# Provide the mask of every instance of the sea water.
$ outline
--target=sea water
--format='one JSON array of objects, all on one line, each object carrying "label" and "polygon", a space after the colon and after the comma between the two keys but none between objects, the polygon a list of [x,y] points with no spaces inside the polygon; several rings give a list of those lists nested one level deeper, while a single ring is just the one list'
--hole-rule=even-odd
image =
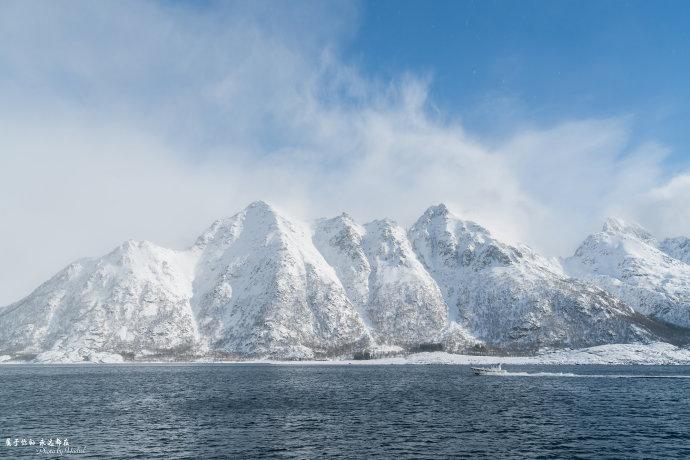
[{"label": "sea water", "polygon": [[503,376],[473,376],[468,366],[440,365],[287,365],[240,364],[140,365],[0,365],[0,458],[135,458],[156,459],[199,458],[447,458],[452,457],[527,458],[690,458],[690,366],[503,366],[514,374]]}]

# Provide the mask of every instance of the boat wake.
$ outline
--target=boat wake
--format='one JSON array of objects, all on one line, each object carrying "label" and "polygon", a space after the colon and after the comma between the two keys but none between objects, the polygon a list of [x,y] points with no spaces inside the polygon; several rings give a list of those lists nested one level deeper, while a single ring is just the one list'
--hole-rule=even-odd
[{"label": "boat wake", "polygon": [[523,372],[505,371],[504,373],[496,375],[504,377],[542,377],[593,378],[617,378],[640,379],[646,378],[651,379],[664,379],[668,378],[673,379],[690,379],[690,375],[673,375],[639,374],[582,374],[553,372]]},{"label": "boat wake", "polygon": [[549,372],[536,372],[532,373],[526,372],[517,372],[507,371],[503,376],[509,376],[514,377],[512,376],[527,377],[582,377],[587,376],[582,374],[567,373],[563,373],[557,372],[559,373]]}]

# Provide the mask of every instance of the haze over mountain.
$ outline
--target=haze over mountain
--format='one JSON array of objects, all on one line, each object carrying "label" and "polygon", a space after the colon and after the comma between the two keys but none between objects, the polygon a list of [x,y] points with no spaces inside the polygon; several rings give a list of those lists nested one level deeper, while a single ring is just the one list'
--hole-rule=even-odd
[{"label": "haze over mountain", "polygon": [[388,218],[360,225],[347,215],[318,220],[311,228],[291,220],[260,200],[231,217],[218,220],[186,250],[171,250],[146,242],[127,241],[103,257],[79,260],[65,268],[22,300],[0,309],[0,356],[47,361],[240,359],[249,358],[306,359],[347,357],[432,349],[454,352],[531,354],[546,348],[578,348],[604,344],[682,340],[690,321],[690,266],[681,259],[687,254],[680,239],[658,244],[646,230],[611,218],[601,232],[589,237],[571,258],[560,261],[544,258],[525,245],[507,245],[478,224],[458,218],[443,205],[430,207],[407,231]]}]

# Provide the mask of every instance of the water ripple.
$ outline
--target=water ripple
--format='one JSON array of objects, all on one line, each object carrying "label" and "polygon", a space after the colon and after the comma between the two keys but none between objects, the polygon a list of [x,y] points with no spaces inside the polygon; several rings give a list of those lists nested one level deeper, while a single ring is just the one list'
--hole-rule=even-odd
[{"label": "water ripple", "polygon": [[[690,454],[690,391],[688,367],[598,366],[549,367],[522,366],[509,375],[498,377],[473,377],[465,366],[278,366],[256,365],[9,366],[0,366],[0,425],[2,440],[8,437],[68,437],[72,445],[84,446],[86,454],[73,457],[171,459],[194,458],[446,458],[469,457],[512,458],[687,458]],[[34,458],[35,452],[26,447],[9,447],[0,446],[0,457]]]}]

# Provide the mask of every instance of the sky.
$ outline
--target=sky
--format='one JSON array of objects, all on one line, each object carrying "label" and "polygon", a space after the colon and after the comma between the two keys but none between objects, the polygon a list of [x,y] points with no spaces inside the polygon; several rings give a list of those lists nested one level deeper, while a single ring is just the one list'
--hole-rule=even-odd
[{"label": "sky", "polygon": [[352,2],[12,1],[0,1],[0,306],[18,300],[74,259],[104,254],[126,239],[145,239],[173,248],[186,248],[214,219],[234,214],[253,200],[264,199],[302,222],[347,212],[360,222],[387,216],[409,226],[428,206],[443,202],[462,218],[475,220],[509,242],[524,242],[549,256],[567,256],[610,215],[643,224],[658,237],[690,235],[690,31],[690,6],[687,2],[565,1],[400,1]]}]

